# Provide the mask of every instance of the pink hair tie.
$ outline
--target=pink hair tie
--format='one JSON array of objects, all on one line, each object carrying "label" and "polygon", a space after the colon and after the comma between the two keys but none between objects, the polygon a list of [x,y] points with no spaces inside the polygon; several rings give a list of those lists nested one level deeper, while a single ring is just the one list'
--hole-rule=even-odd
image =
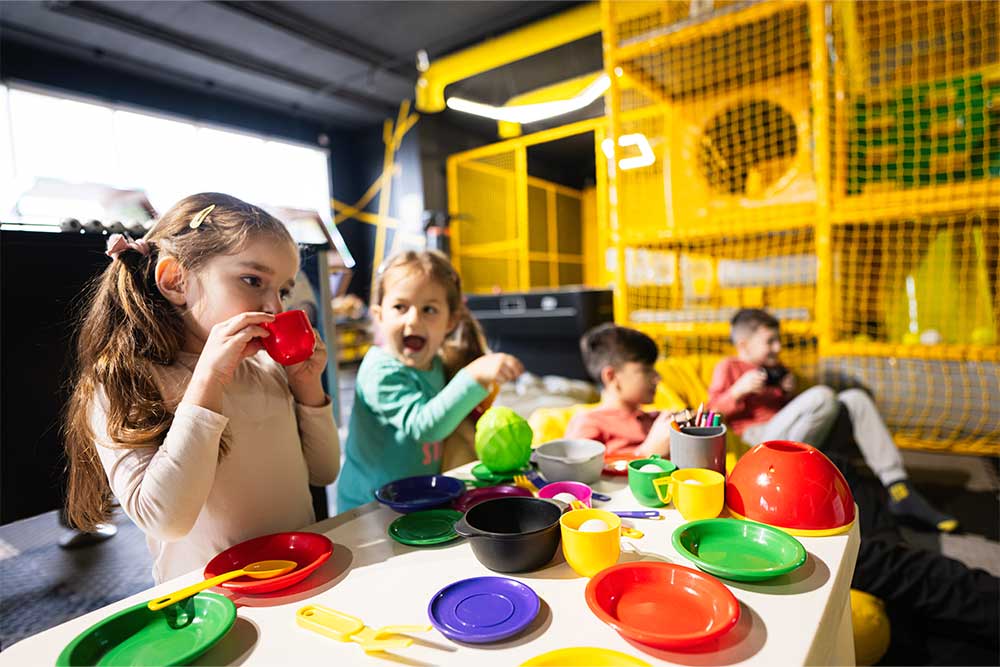
[{"label": "pink hair tie", "polygon": [[114,260],[118,259],[120,254],[128,250],[133,250],[144,256],[148,256],[150,251],[148,242],[144,239],[133,240],[124,235],[117,233],[109,236],[107,241],[106,254]]}]

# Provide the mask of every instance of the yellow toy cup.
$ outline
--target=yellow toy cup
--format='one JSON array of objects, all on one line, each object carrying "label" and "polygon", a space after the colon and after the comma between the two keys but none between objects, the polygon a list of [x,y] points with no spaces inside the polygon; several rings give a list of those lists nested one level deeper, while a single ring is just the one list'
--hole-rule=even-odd
[{"label": "yellow toy cup", "polygon": [[698,468],[689,468],[674,471],[669,478],[661,478],[653,481],[653,485],[660,500],[665,503],[672,502],[674,506],[681,514],[685,520],[697,520],[717,517],[721,512],[724,504],[725,490],[725,477],[716,471]]},{"label": "yellow toy cup", "polygon": [[[626,527],[622,527],[620,517],[604,510],[592,509],[578,509],[563,514],[560,520],[563,552],[567,562],[574,571],[585,577],[591,577],[601,571],[617,563],[620,555],[620,536],[641,537],[642,533]],[[596,519],[606,524],[607,528],[602,530],[579,530],[584,523]]]}]

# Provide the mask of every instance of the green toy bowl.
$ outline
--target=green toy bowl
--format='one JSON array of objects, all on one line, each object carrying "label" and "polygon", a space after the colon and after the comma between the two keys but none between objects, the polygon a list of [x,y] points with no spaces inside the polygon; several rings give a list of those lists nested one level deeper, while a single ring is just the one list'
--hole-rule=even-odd
[{"label": "green toy bowl", "polygon": [[234,624],[237,615],[234,603],[226,597],[212,593],[200,593],[195,596],[158,611],[150,611],[145,601],[117,613],[90,627],[71,641],[57,658],[58,666],[96,665],[186,665],[199,657],[224,637]]},{"label": "green toy bowl", "polygon": [[700,569],[721,578],[738,581],[761,581],[789,573],[805,563],[807,556],[805,549],[797,539],[780,530],[763,524],[726,518],[714,518],[690,522],[676,529],[672,537],[672,544],[679,553],[691,561]]}]

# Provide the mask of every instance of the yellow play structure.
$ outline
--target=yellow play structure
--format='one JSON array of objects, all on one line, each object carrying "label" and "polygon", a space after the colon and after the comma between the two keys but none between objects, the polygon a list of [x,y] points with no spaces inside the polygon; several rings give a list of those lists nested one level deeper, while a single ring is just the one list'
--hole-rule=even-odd
[{"label": "yellow play structure", "polygon": [[[870,388],[901,447],[1000,455],[1000,40],[1000,3],[991,0],[874,2],[805,0],[662,2],[604,1],[599,5],[606,74],[610,77],[604,116],[483,147],[451,158],[448,172],[455,258],[473,291],[514,290],[582,283],[615,286],[615,321],[643,330],[663,344],[667,354],[700,366],[728,352],[728,321],[738,307],[765,307],[782,319],[787,359],[805,378],[839,386],[859,385]],[[596,173],[595,188],[578,192],[538,180],[527,172],[528,147],[585,132],[594,136]]]}]

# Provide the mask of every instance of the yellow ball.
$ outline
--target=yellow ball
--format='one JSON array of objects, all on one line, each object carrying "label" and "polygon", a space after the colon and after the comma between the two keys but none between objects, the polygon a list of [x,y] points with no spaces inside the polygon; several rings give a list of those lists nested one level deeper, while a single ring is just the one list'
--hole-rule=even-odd
[{"label": "yellow ball", "polygon": [[856,665],[874,665],[885,655],[890,643],[890,624],[881,599],[870,594],[851,588],[850,595],[853,627]]}]

